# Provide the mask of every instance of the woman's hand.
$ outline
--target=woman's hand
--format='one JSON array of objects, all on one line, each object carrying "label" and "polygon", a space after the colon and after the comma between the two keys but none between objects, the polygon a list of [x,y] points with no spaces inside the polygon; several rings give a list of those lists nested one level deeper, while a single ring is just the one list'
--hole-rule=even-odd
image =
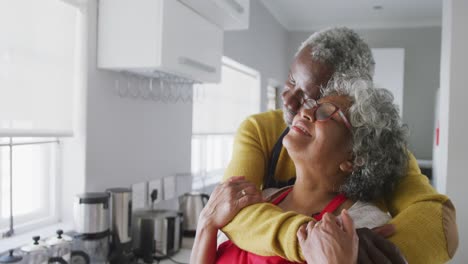
[{"label": "woman's hand", "polygon": [[308,264],[309,263],[328,263],[332,264],[351,263],[357,263],[359,240],[355,230],[353,221],[345,209],[341,214],[341,219],[338,219],[330,213],[325,214],[321,221],[316,223],[312,222],[307,223],[307,227],[303,226],[298,230],[297,236],[303,253]]},{"label": "woman's hand", "polygon": [[243,176],[230,177],[231,178],[220,184],[216,187],[211,195],[209,200],[202,211],[200,215],[193,248],[191,254],[190,263],[215,263],[216,257],[216,238],[218,230],[228,224],[240,210],[249,205],[263,201],[262,195],[256,188],[254,184],[245,180]]},{"label": "woman's hand", "polygon": [[240,210],[252,204],[262,202],[263,200],[261,193],[256,188],[254,184],[246,180],[244,176],[234,176],[217,186],[212,193],[208,202],[205,206],[201,213],[199,223],[203,225],[212,228],[220,229],[230,222]]}]

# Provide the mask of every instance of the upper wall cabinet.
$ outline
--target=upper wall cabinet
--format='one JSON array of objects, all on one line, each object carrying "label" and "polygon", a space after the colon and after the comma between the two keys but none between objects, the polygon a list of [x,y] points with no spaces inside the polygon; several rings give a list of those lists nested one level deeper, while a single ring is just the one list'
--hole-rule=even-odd
[{"label": "upper wall cabinet", "polygon": [[249,25],[250,0],[178,0],[180,1],[213,23],[217,25],[226,30],[243,30],[248,29]]},{"label": "upper wall cabinet", "polygon": [[160,71],[181,76],[201,82],[219,82],[220,78],[221,60],[223,45],[223,30],[178,1],[172,0],[99,0],[98,47],[98,67],[105,69],[130,71],[146,75],[150,75],[156,71]]}]

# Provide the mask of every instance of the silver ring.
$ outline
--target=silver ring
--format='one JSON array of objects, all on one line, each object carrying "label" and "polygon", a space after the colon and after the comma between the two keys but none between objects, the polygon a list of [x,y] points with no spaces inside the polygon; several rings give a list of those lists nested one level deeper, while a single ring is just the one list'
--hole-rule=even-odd
[{"label": "silver ring", "polygon": [[244,189],[241,191],[241,195],[244,196],[246,195],[246,193]]}]

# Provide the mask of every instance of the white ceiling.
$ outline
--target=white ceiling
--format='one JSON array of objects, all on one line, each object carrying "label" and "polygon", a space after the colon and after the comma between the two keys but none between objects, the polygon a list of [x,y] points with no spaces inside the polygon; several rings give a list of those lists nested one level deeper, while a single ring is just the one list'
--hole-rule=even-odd
[{"label": "white ceiling", "polygon": [[[264,5],[272,14],[287,30],[293,31],[305,30],[305,31],[322,29],[326,27],[335,26],[347,26],[353,28],[394,28],[409,27],[440,26],[442,14],[442,0],[261,0]],[[375,11],[374,6],[381,6],[381,9]]]}]

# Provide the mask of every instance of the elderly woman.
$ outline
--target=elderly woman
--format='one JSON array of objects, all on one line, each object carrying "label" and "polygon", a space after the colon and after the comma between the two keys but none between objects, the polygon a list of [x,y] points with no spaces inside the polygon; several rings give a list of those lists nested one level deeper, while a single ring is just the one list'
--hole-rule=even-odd
[{"label": "elderly woman", "polygon": [[[295,166],[287,151],[282,145],[282,140],[305,98],[321,99],[320,89],[328,84],[329,80],[351,75],[363,79],[373,78],[374,62],[370,48],[356,32],[346,28],[330,28],[313,33],[303,44],[294,57],[282,96],[284,106],[283,110],[270,111],[250,116],[240,125],[235,137],[232,159],[225,171],[224,181],[233,176],[244,176],[259,188],[284,187],[284,183],[291,185],[296,176]],[[429,182],[426,176],[422,175],[414,156],[408,151],[409,161],[407,171],[391,197],[380,201],[380,205],[391,213],[392,217],[390,224],[372,230],[365,228],[358,229],[359,243],[359,262],[364,263],[404,263],[403,255],[411,263],[445,263],[455,254],[458,243],[455,209],[449,198],[436,192]],[[299,214],[285,213],[270,203],[259,203],[241,210],[222,230],[230,239],[242,248],[246,248],[259,255],[278,255],[290,260],[298,262],[304,261],[303,254],[297,246],[297,232],[301,225],[310,221],[310,217]],[[229,192],[224,192],[224,199],[230,201],[233,212],[238,212],[244,202],[229,196]],[[262,226],[265,221],[269,223],[268,227]],[[244,229],[251,229],[247,236]],[[241,188],[233,191],[240,194]]]},{"label": "elderly woman", "polygon": [[[393,103],[393,96],[387,90],[370,88],[369,84],[363,81],[344,81],[332,83],[324,91],[323,97],[319,101],[309,98],[304,99],[298,112],[293,118],[290,131],[283,139],[283,143],[294,163],[296,171],[296,181],[294,185],[279,189],[268,189],[264,191],[265,199],[274,204],[284,211],[291,211],[312,217],[319,222],[325,214],[338,214],[345,208],[353,220],[356,228],[365,227],[371,228],[379,226],[387,222],[391,217],[369,202],[376,201],[390,194],[406,170],[408,159],[406,148],[406,129],[401,123],[397,107]],[[259,256],[243,250],[229,241],[220,245],[216,253],[216,232],[231,220],[235,213],[226,206],[227,202],[217,199],[223,189],[222,184],[213,194],[201,216],[191,260],[194,263],[291,263],[277,256]],[[240,203],[249,204],[260,199],[253,185],[235,178],[229,184],[240,184],[242,189]],[[308,233],[313,231],[314,220],[306,232],[302,230],[298,231],[299,241],[307,261],[311,263],[315,260],[306,252],[311,251]],[[357,258],[356,251],[351,249],[348,263],[354,263]],[[341,228],[349,233],[349,228]]]}]

